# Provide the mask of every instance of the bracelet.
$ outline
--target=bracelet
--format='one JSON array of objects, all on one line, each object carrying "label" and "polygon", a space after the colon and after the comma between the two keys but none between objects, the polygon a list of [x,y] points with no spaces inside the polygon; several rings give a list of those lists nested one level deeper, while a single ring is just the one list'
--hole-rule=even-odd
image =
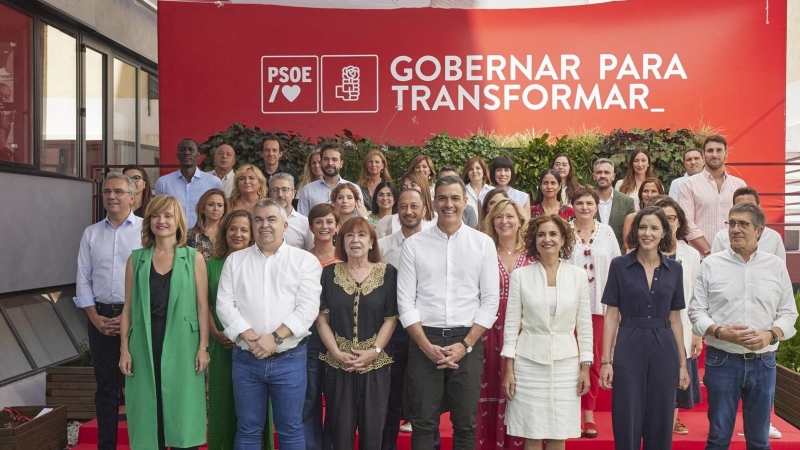
[{"label": "bracelet", "polygon": [[722,326],[718,326],[714,331],[712,334],[715,339],[720,340],[720,333],[722,328],[723,328]]},{"label": "bracelet", "polygon": [[601,366],[610,365],[614,364],[613,363],[613,360],[605,362],[601,362]]}]

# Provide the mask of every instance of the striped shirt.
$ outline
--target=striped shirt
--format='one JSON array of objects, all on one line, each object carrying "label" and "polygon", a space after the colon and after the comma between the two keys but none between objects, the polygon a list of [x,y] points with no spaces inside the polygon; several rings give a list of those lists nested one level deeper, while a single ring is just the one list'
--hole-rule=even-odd
[{"label": "striped shirt", "polygon": [[708,241],[712,240],[718,231],[724,228],[730,210],[733,205],[733,193],[739,188],[747,186],[742,179],[724,172],[722,186],[718,189],[715,181],[712,175],[704,169],[701,173],[692,176],[681,183],[678,201],[686,216],[689,229],[687,240],[691,241],[703,237]]}]

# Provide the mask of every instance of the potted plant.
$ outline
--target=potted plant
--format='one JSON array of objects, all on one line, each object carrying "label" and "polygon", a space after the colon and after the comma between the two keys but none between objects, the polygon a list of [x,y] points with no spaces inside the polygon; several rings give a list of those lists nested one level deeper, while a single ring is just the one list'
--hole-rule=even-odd
[{"label": "potted plant", "polygon": [[79,345],[79,356],[63,365],[48,367],[46,371],[46,402],[47,406],[58,405],[65,405],[67,418],[71,420],[90,420],[96,417],[94,398],[96,390],[96,383],[89,344],[85,339]]},{"label": "potted plant", "polygon": [[[782,418],[796,427],[800,429],[800,332],[792,338],[780,343],[777,356],[778,361],[775,396],[775,413]],[[795,295],[795,302],[800,310],[800,291]]]},{"label": "potted plant", "polygon": [[0,450],[63,450],[67,445],[67,418],[65,406],[54,406],[51,411],[36,417],[46,406],[24,406],[3,408],[0,412]]}]

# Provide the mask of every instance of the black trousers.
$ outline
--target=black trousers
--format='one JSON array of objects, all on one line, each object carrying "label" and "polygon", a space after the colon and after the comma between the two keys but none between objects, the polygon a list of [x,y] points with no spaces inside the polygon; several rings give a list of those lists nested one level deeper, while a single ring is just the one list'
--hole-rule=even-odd
[{"label": "black trousers", "polygon": [[356,432],[358,428],[360,450],[380,450],[389,394],[390,376],[390,366],[386,366],[363,373],[345,371],[326,366],[325,382],[326,408],[332,413],[326,416],[325,429],[329,430],[334,450],[352,450]]},{"label": "black trousers", "polygon": [[[98,424],[98,450],[113,450],[117,448],[118,421],[118,414],[121,396],[121,391],[124,386],[124,378],[118,366],[120,357],[120,337],[103,335],[92,322],[88,321],[88,337],[97,387],[95,395],[95,407]],[[108,318],[114,318],[120,315],[122,310],[122,305],[110,305],[97,303],[96,307],[98,315]]]},{"label": "black trousers", "polygon": [[[412,450],[429,450],[434,447],[434,431],[439,425],[439,418],[443,404],[449,412],[453,427],[453,450],[475,450],[475,437],[477,406],[480,396],[480,380],[483,368],[483,346],[480,338],[473,348],[472,352],[464,356],[458,363],[459,369],[439,369],[412,340],[409,346],[408,375],[409,391],[409,410],[413,428]],[[453,337],[427,336],[432,344],[444,347],[460,342],[464,336]]]}]

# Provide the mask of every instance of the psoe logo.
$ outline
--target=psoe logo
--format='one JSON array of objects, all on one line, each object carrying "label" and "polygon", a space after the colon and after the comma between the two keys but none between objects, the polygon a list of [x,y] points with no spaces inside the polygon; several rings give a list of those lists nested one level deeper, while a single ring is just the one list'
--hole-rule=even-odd
[{"label": "psoe logo", "polygon": [[262,56],[261,60],[262,96],[262,114],[307,114],[318,113],[320,109],[320,91],[319,86],[320,80],[319,57],[315,55],[302,55],[298,56]]},{"label": "psoe logo", "polygon": [[378,79],[378,55],[322,55],[320,69],[321,113],[377,113],[379,108]]}]

